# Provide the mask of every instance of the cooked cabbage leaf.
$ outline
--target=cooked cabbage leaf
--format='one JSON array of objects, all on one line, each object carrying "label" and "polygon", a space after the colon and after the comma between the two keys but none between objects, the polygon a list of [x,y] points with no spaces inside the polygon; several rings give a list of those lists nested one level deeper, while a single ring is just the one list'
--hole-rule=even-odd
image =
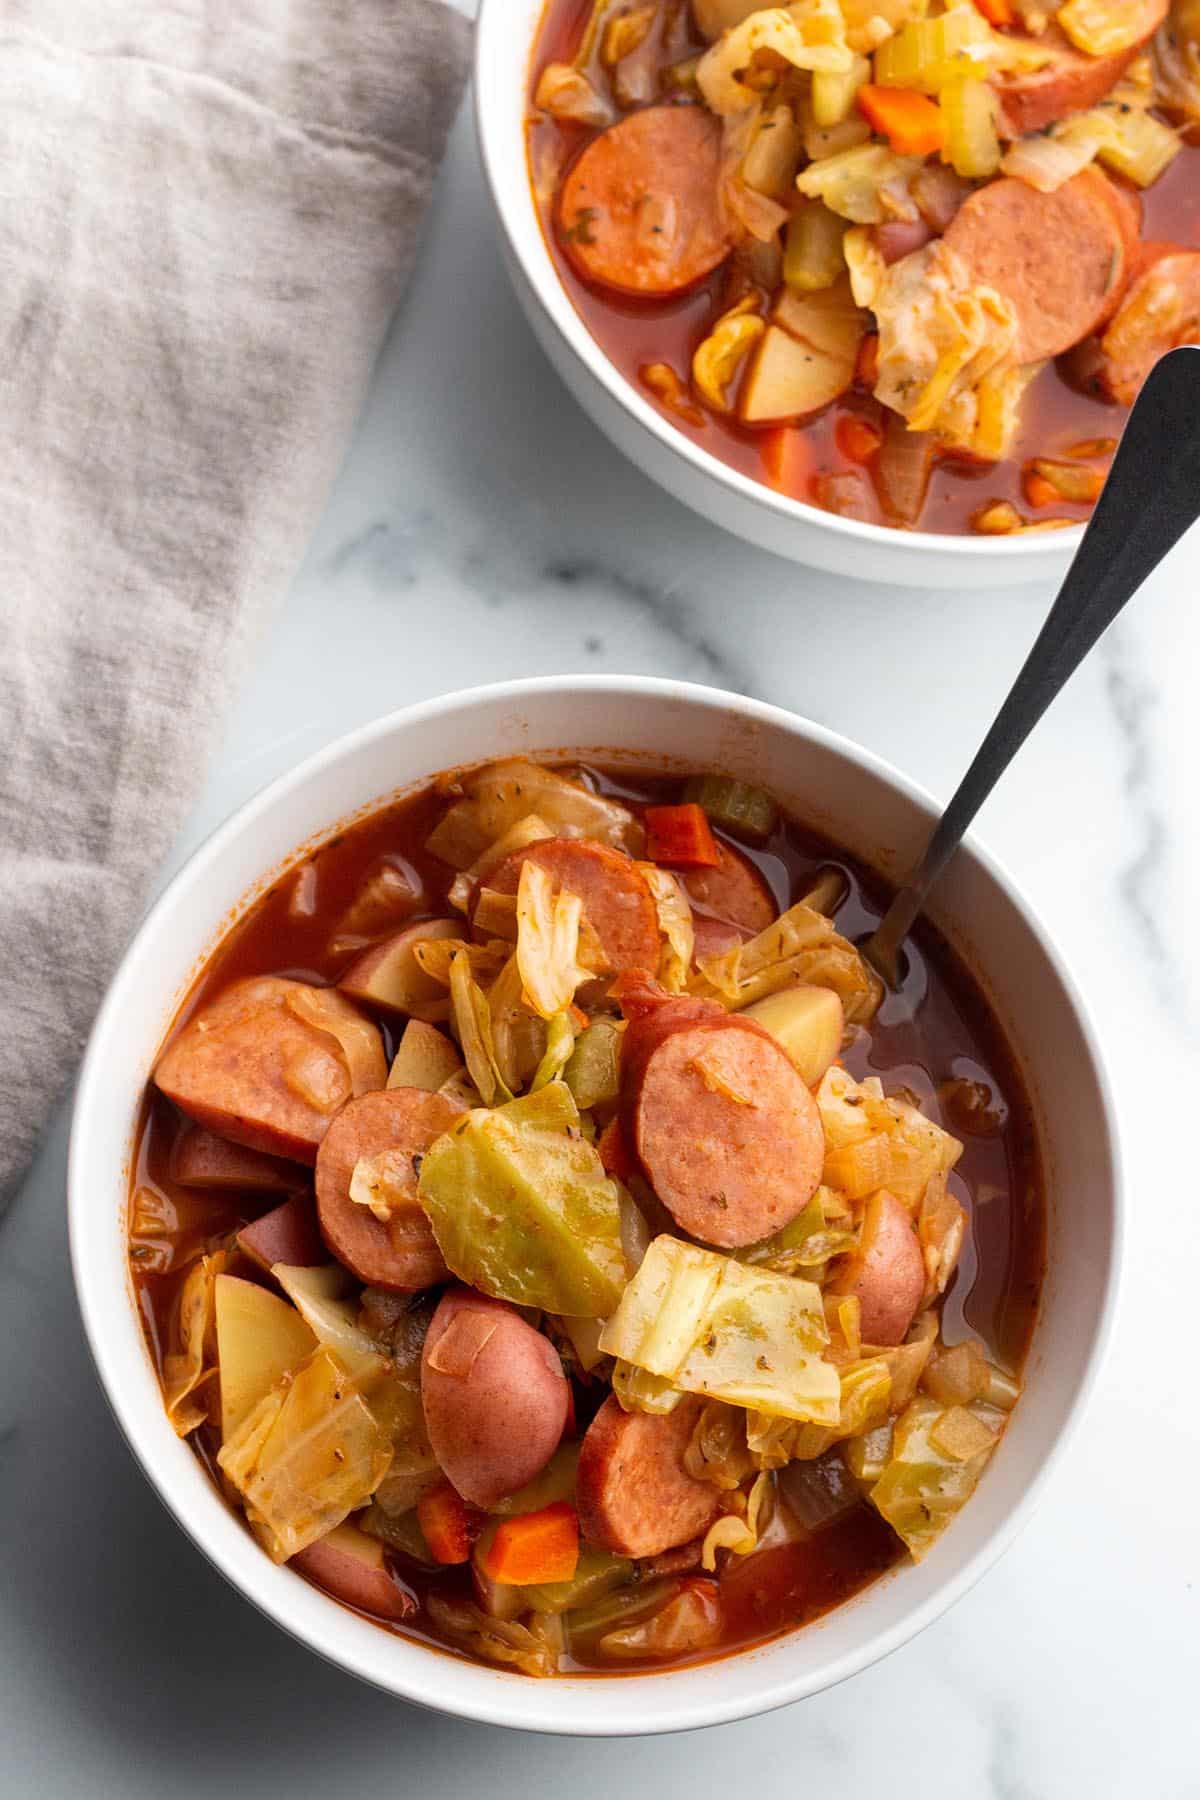
[{"label": "cooked cabbage leaf", "polygon": [[579,896],[557,886],[547,870],[529,859],[521,865],[517,898],[517,961],[528,1006],[547,1022],[572,1004],[576,988],[591,977],[579,960],[580,928],[584,910]]},{"label": "cooked cabbage leaf", "polygon": [[321,1347],[262,1399],[218,1454],[219,1465],[241,1495],[249,1524],[275,1562],[283,1562],[324,1535],[368,1501],[388,1471],[392,1447],[346,1367],[331,1350]]},{"label": "cooked cabbage leaf", "polygon": [[[902,1539],[915,1559],[920,1560],[974,1491],[1003,1429],[1004,1414],[985,1406],[945,1408],[932,1399],[918,1395],[896,1421],[889,1458],[880,1479],[870,1488],[868,1498]],[[962,1419],[951,1415],[965,1414],[978,1429],[966,1428]]]},{"label": "cooked cabbage leaf", "polygon": [[837,1370],[821,1356],[829,1338],[819,1289],[810,1282],[745,1266],[731,1258],[663,1235],[655,1239],[600,1338],[600,1349],[681,1389],[778,1416],[827,1424],[836,1424],[841,1406]]},{"label": "cooked cabbage leaf", "polygon": [[582,1135],[579,1111],[565,1082],[555,1080],[536,1092],[497,1108],[471,1111],[435,1142],[423,1159],[418,1194],[446,1263],[465,1282],[494,1297],[575,1317],[607,1317],[616,1305],[625,1282],[617,1185],[606,1176],[596,1150]]},{"label": "cooked cabbage leaf", "polygon": [[188,1274],[181,1288],[177,1311],[172,1324],[172,1346],[163,1359],[163,1382],[166,1410],[177,1435],[185,1437],[208,1417],[208,1405],[196,1398],[199,1390],[210,1382],[218,1367],[215,1322],[215,1282],[225,1269],[228,1257],[221,1251],[200,1258]]},{"label": "cooked cabbage leaf", "polygon": [[911,1210],[918,1208],[930,1180],[951,1170],[962,1154],[962,1143],[904,1101],[885,1097],[876,1077],[857,1084],[846,1070],[835,1065],[826,1072],[816,1093],[825,1139],[824,1183],[854,1201],[884,1186]]},{"label": "cooked cabbage leaf", "polygon": [[493,762],[464,780],[465,797],[450,807],[428,839],[426,848],[458,870],[470,869],[494,842],[532,813],[557,835],[586,836],[637,855],[645,838],[639,823],[625,806],[593,793],[555,771],[521,758]]},{"label": "cooked cabbage leaf", "polygon": [[752,1410],[747,1416],[746,1444],[759,1469],[778,1468],[793,1460],[810,1460],[821,1456],[837,1441],[866,1432],[887,1419],[892,1380],[887,1360],[880,1354],[840,1368],[840,1407],[838,1421],[830,1426],[780,1420]]},{"label": "cooked cabbage leaf", "polygon": [[799,901],[755,937],[719,955],[699,958],[699,974],[689,982],[689,992],[718,1000],[735,1011],[796,983],[830,988],[841,997],[848,1021],[862,1021],[872,1016],[883,991],[855,947],[837,931],[829,918]]},{"label": "cooked cabbage leaf", "polygon": [[848,73],[853,59],[846,43],[844,20],[837,0],[797,0],[789,8],[770,7],[754,12],[722,36],[701,59],[696,72],[697,85],[709,109],[718,115],[738,112],[756,100],[755,88],[744,79],[763,51],[800,70]]}]

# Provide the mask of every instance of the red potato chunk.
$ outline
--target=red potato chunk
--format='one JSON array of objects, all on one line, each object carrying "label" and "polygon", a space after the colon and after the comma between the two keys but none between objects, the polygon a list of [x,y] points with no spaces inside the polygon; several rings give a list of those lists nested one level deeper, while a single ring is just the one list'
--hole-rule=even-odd
[{"label": "red potato chunk", "polygon": [[457,1492],[472,1505],[486,1509],[526,1485],[544,1468],[560,1442],[568,1416],[569,1391],[560,1358],[548,1339],[532,1328],[515,1308],[460,1285],[446,1291],[430,1324],[422,1355],[422,1397],[429,1440],[439,1465]]},{"label": "red potato chunk", "polygon": [[397,1579],[387,1564],[382,1543],[346,1522],[290,1559],[290,1565],[336,1599],[373,1617],[398,1622],[411,1618],[417,1611],[417,1600]]},{"label": "red potato chunk", "polygon": [[856,1296],[859,1300],[861,1336],[866,1343],[883,1346],[899,1345],[905,1337],[924,1295],[926,1272],[920,1245],[908,1210],[891,1194],[881,1189],[868,1199],[864,1213],[859,1251],[830,1285],[831,1292]]}]

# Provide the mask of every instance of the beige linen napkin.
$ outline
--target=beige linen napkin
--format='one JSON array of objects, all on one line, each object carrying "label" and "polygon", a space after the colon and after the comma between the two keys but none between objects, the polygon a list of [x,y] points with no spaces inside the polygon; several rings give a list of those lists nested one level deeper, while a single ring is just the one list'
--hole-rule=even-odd
[{"label": "beige linen napkin", "polygon": [[69,1072],[146,888],[197,789],[207,747],[248,648],[299,561],[342,452],[385,328],[410,270],[431,182],[462,90],[470,26],[437,0],[0,0],[0,833],[0,1201],[8,1195]]}]

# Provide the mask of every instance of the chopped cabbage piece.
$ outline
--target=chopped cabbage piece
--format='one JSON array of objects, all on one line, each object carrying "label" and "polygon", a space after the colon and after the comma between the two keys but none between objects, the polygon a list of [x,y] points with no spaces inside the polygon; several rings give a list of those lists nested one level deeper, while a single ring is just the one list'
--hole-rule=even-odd
[{"label": "chopped cabbage piece", "polygon": [[865,143],[811,163],[796,179],[796,189],[807,198],[821,200],[829,210],[846,220],[859,225],[880,224],[892,218],[915,219],[918,212],[908,190],[908,182],[923,166],[923,158],[900,156],[882,144]]},{"label": "chopped cabbage piece", "polygon": [[843,1367],[839,1372],[840,1393],[839,1416],[834,1424],[794,1423],[751,1411],[747,1419],[747,1446],[758,1467],[766,1469],[781,1467],[793,1460],[810,1460],[822,1456],[835,1442],[867,1432],[887,1419],[892,1389],[891,1372],[886,1359],[881,1355],[867,1358]]},{"label": "chopped cabbage piece", "polygon": [[613,108],[584,73],[568,64],[552,63],[545,67],[540,77],[534,98],[534,104],[558,120],[601,129],[611,123],[614,117]]},{"label": "chopped cabbage piece", "polygon": [[573,1053],[576,1039],[576,1027],[570,1011],[564,1010],[554,1015],[547,1023],[546,1049],[531,1081],[531,1092],[535,1092],[561,1076]]},{"label": "chopped cabbage piece", "polygon": [[701,1554],[701,1567],[712,1573],[716,1567],[716,1551],[722,1547],[738,1557],[749,1555],[758,1548],[761,1533],[769,1522],[774,1507],[770,1475],[763,1471],[756,1477],[751,1489],[744,1516],[734,1513],[726,1513],[710,1527],[705,1537]]},{"label": "chopped cabbage piece", "polygon": [[[801,1213],[779,1232],[768,1239],[734,1252],[739,1261],[787,1274],[809,1271],[836,1255],[844,1254],[855,1246],[858,1238],[836,1195],[829,1188],[819,1187]],[[827,1215],[827,1201],[831,1204]]]},{"label": "chopped cabbage piece", "polygon": [[275,1264],[270,1271],[320,1343],[335,1351],[356,1381],[363,1386],[386,1369],[386,1361],[374,1339],[359,1326],[354,1280],[339,1263],[305,1267]]},{"label": "chopped cabbage piece", "polygon": [[933,1399],[918,1395],[896,1421],[890,1455],[882,1475],[869,1490],[870,1501],[902,1539],[916,1560],[922,1558],[974,1491],[1003,1429],[1004,1414],[976,1403],[967,1412],[979,1429],[968,1436],[949,1416],[962,1408],[945,1409]]},{"label": "chopped cabbage piece", "polygon": [[465,1282],[495,1297],[574,1317],[606,1317],[614,1310],[625,1282],[617,1185],[605,1176],[597,1151],[582,1135],[578,1108],[565,1082],[555,1080],[537,1092],[492,1110],[473,1110],[433,1144],[423,1159],[418,1194],[447,1265]]},{"label": "chopped cabbage piece", "polygon": [[752,13],[722,36],[703,56],[697,70],[697,84],[709,109],[719,115],[737,113],[754,102],[755,90],[744,81],[760,52],[771,52],[796,69],[845,75],[853,67],[853,59],[846,43],[844,21],[837,0],[798,0],[789,8],[766,8]]},{"label": "chopped cabbage piece", "polygon": [[197,1398],[199,1390],[209,1384],[217,1370],[217,1351],[215,1317],[215,1282],[228,1263],[225,1253],[221,1251],[200,1258],[184,1279],[172,1328],[172,1346],[163,1359],[163,1382],[166,1410],[177,1435],[185,1437],[208,1417],[208,1405]]},{"label": "chopped cabbage piece", "polygon": [[709,1400],[701,1410],[684,1457],[685,1467],[691,1475],[724,1491],[734,1490],[757,1469],[747,1446],[746,1435],[747,1415],[744,1409]]},{"label": "chopped cabbage piece", "polygon": [[[579,896],[557,887],[548,871],[530,859],[521,865],[517,898],[517,960],[528,1005],[545,1021],[572,1005],[575,989],[590,978],[590,972],[579,962],[579,943],[583,906]],[[485,1092],[473,1070],[477,1086]]]},{"label": "chopped cabbage piece", "polygon": [[[474,889],[486,883],[486,877],[511,854],[554,836],[552,829],[534,812],[520,819],[507,831],[485,848],[471,866],[457,874],[448,895],[451,904],[461,911],[467,912]],[[511,897],[496,896],[507,900]]]},{"label": "chopped cabbage piece", "polygon": [[671,1413],[684,1397],[683,1392],[669,1381],[622,1360],[616,1360],[612,1375],[612,1388],[621,1406],[627,1412],[643,1412],[655,1414]]},{"label": "chopped cabbage piece", "polygon": [[754,294],[749,294],[719,318],[711,331],[702,341],[693,355],[692,374],[696,387],[710,406],[719,411],[728,411],[731,405],[731,389],[747,355],[765,332],[765,322],[754,309],[757,303]]},{"label": "chopped cabbage piece", "polygon": [[532,1615],[528,1624],[490,1617],[472,1602],[433,1591],[426,1596],[426,1609],[433,1625],[459,1647],[486,1662],[513,1668],[526,1675],[540,1677],[552,1676],[558,1669],[559,1649],[538,1623],[540,1615]]},{"label": "chopped cabbage piece", "polygon": [[453,1022],[468,1073],[486,1106],[512,1099],[512,1091],[504,1080],[498,1064],[492,1034],[492,1019],[487,997],[472,975],[469,957],[460,950],[452,959],[450,966],[450,996]]},{"label": "chopped cabbage piece", "polygon": [[664,940],[657,977],[669,993],[678,994],[685,990],[691,971],[695,940],[693,918],[690,903],[678,879],[668,870],[651,863],[637,863],[638,868],[646,880],[655,903],[660,931]]},{"label": "chopped cabbage piece", "polygon": [[848,232],[845,246],[856,300],[874,311],[879,331],[879,357],[875,396],[907,421],[911,431],[932,431],[945,441],[984,454],[983,441],[994,447],[999,438],[1016,432],[1016,403],[1030,376],[1022,371],[1011,381],[1018,322],[1012,304],[989,286],[973,286],[964,260],[941,239],[887,267],[865,231]]},{"label": "chopped cabbage piece", "polygon": [[840,935],[827,917],[802,903],[795,904],[754,938],[722,954],[699,959],[699,975],[689,983],[690,991],[720,1001],[735,1011],[795,983],[829,987],[840,995],[849,1021],[861,1021],[872,1016],[883,990],[853,945]]},{"label": "chopped cabbage piece", "polygon": [[963,1144],[903,1100],[884,1097],[877,1079],[858,1084],[844,1069],[834,1065],[823,1078],[816,1095],[826,1140],[824,1183],[855,1201],[884,1186],[912,1210],[917,1209],[931,1180],[950,1171],[961,1156]]},{"label": "chopped cabbage piece", "polygon": [[[547,1025],[525,1003],[523,983],[515,951],[498,974],[488,993],[492,1050],[500,1078],[512,1093],[518,1092],[535,1073],[546,1051]],[[467,1101],[468,1106],[478,1105],[481,1097],[476,1089],[474,1098]]]},{"label": "chopped cabbage piece", "polygon": [[662,1235],[655,1239],[599,1339],[601,1349],[682,1389],[780,1417],[835,1424],[841,1404],[837,1370],[821,1356],[828,1338],[819,1288],[809,1282],[746,1266],[726,1256]]},{"label": "chopped cabbage piece", "polygon": [[639,823],[625,806],[595,794],[555,771],[520,757],[491,764],[464,779],[465,797],[450,807],[428,839],[426,848],[459,871],[471,868],[489,846],[520,821],[533,813],[557,835],[590,837],[637,855],[642,849],[644,835]]},{"label": "chopped cabbage piece", "polygon": [[347,1369],[333,1352],[322,1346],[263,1398],[219,1452],[218,1464],[240,1493],[250,1526],[275,1562],[283,1562],[339,1525],[351,1512],[365,1505],[386,1474],[391,1457],[391,1445]]},{"label": "chopped cabbage piece", "polygon": [[1161,14],[1157,0],[1068,0],[1056,13],[1055,22],[1077,48],[1094,57],[1104,57],[1121,53],[1141,44],[1160,22]]}]

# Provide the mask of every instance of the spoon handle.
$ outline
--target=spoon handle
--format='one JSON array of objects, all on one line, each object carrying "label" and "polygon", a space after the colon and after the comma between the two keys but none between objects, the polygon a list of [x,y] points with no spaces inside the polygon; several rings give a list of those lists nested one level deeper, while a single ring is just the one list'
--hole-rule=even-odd
[{"label": "spoon handle", "polygon": [[1102,493],[1059,594],[1005,702],[934,831],[921,862],[910,883],[899,892],[866,948],[884,974],[895,971],[897,952],[932,887],[998,779],[1047,708],[1113,620],[1200,513],[1200,347],[1185,346],[1166,354],[1155,367],[1134,405]]}]

